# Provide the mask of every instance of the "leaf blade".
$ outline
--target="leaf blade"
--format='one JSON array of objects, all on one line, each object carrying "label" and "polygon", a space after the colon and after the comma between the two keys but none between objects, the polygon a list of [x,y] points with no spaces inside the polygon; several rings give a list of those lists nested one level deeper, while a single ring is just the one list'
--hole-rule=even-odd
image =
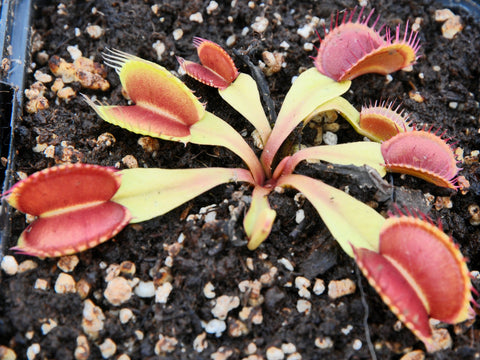
[{"label": "leaf blade", "polygon": [[233,83],[232,83],[226,88],[219,91],[220,96],[229,104],[243,116],[253,125],[260,135],[264,146],[272,130],[261,103],[257,85],[251,76],[243,73],[240,73]]},{"label": "leaf blade", "polygon": [[254,250],[269,236],[276,216],[275,210],[271,209],[267,196],[272,190],[264,187],[257,186],[253,189],[251,206],[245,215],[243,223],[245,231],[249,240],[247,245],[249,250]]},{"label": "leaf blade", "polygon": [[287,163],[283,171],[284,174],[292,173],[295,167],[302,161],[322,160],[333,164],[361,166],[368,165],[374,169],[383,177],[387,173],[383,165],[384,161],[379,143],[364,141],[366,142],[356,142],[333,145],[324,145],[302,149],[294,154]]},{"label": "leaf blade", "polygon": [[348,255],[353,257],[353,253],[352,246],[366,248],[373,251],[378,251],[380,229],[385,221],[383,217],[370,207],[342,191],[326,184],[322,182],[303,175],[291,174],[280,177],[276,186],[291,186],[302,192],[315,208],[333,236]]},{"label": "leaf blade", "polygon": [[112,200],[126,207],[132,215],[132,223],[142,222],[164,214],[216,186],[225,183],[236,181],[254,182],[250,174],[246,169],[231,168],[167,169],[144,169],[138,168],[122,170],[122,185]]},{"label": "leaf blade", "polygon": [[313,67],[300,75],[293,84],[286,96],[272,131],[261,155],[261,160],[267,172],[271,171],[271,166],[274,158],[278,150],[284,141],[297,125],[323,104],[347,91],[351,85],[351,81],[337,82],[322,74]]},{"label": "leaf blade", "polygon": [[117,70],[123,87],[129,98],[136,104],[129,106],[108,106],[93,101],[84,95],[85,100],[103,120],[139,134],[187,143],[190,137],[190,127],[201,119],[205,112],[204,107],[186,85],[167,70],[159,65],[120,51],[113,51],[105,56],[107,62]]},{"label": "leaf blade", "polygon": [[229,124],[215,115],[207,111],[201,121],[195,124],[191,128],[191,142],[200,145],[211,145],[224,147],[236,154],[245,162],[251,171],[254,178],[258,184],[262,184],[265,176],[263,169],[256,154],[239,133]]}]

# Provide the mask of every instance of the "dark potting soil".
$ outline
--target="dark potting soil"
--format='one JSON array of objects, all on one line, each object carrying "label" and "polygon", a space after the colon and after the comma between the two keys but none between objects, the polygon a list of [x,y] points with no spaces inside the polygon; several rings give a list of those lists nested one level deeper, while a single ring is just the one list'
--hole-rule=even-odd
[{"label": "dark potting soil", "polygon": [[[282,359],[338,359],[370,359],[374,350],[378,359],[397,359],[414,350],[425,348],[397,319],[358,272],[354,261],[342,252],[311,205],[298,199],[294,190],[268,197],[278,215],[270,237],[254,252],[247,250],[241,221],[251,189],[239,184],[229,184],[213,189],[161,217],[124,229],[115,239],[77,255],[78,265],[70,265],[76,259],[32,259],[8,252],[25,226],[25,215],[12,212],[13,232],[11,241],[5,245],[5,255],[12,255],[25,268],[33,265],[23,260],[34,260],[34,269],[10,275],[0,272],[0,344],[14,350],[18,359],[159,359]],[[314,31],[305,39],[296,31],[317,18],[328,19],[336,11],[359,6],[357,1],[234,1],[214,5],[209,1],[59,1],[37,3],[33,23],[32,63],[27,88],[34,83],[36,70],[51,75],[47,60],[55,55],[72,62],[68,47],[76,45],[83,55],[101,63],[105,48],[118,49],[178,70],[175,56],[196,60],[192,37],[197,36],[219,43],[231,54],[237,49],[258,65],[264,51],[283,53],[285,65],[266,79],[277,112],[294,76],[312,65],[312,51],[304,43],[320,43]],[[434,14],[441,7],[433,1],[388,1],[369,1],[366,10],[373,8],[382,15],[380,22],[393,28],[408,21],[420,24],[421,56],[411,71],[394,72],[389,79],[379,75],[366,75],[354,80],[346,98],[358,108],[372,101],[397,99],[414,123],[431,125],[456,141],[462,174],[471,184],[463,193],[446,190],[408,176],[390,175],[386,178],[394,187],[384,194],[361,171],[346,167],[303,164],[296,171],[322,179],[386,213],[394,204],[419,208],[443,224],[445,232],[452,235],[469,261],[469,270],[480,270],[480,228],[471,219],[480,204],[480,169],[478,164],[480,145],[480,23],[458,8],[464,27],[453,39],[445,38]],[[47,83],[48,108],[31,114],[25,111],[15,127],[16,169],[18,177],[67,161],[126,168],[135,159],[139,167],[190,168],[210,166],[243,167],[239,159],[224,149],[160,141],[158,150],[148,152],[136,142],[142,137],[102,121],[78,94],[84,93],[112,104],[125,103],[117,75],[108,68],[109,91],[84,89],[77,81],[69,84],[77,94],[67,102],[58,98]],[[445,350],[424,356],[428,359],[480,359],[480,326],[478,321],[458,326],[446,326],[453,344]],[[251,126],[223,102],[216,91],[188,78],[182,77],[213,113],[227,120],[251,142]],[[121,304],[104,295],[113,274],[120,274],[134,290],[130,298]],[[354,293],[332,300],[327,290],[319,295],[319,283],[350,279],[358,286]],[[363,139],[339,117],[338,143]],[[224,321],[226,330],[211,310],[223,299],[233,305]],[[310,128],[291,141],[310,143],[319,130]],[[254,32],[250,25],[267,18],[269,24],[263,32]],[[105,33],[93,39],[86,28],[97,24]],[[309,279],[308,294],[299,292],[294,283]],[[241,72],[249,72],[248,66],[238,57],[233,57]],[[298,225],[294,218],[298,209],[303,209],[306,218]],[[170,287],[172,289],[165,304],[160,299],[159,288],[167,295]],[[157,49],[166,48],[159,59]],[[472,282],[479,289],[479,276]],[[173,38],[182,29],[182,38]],[[157,298],[151,294],[152,282]],[[201,13],[202,21],[192,14]]]}]

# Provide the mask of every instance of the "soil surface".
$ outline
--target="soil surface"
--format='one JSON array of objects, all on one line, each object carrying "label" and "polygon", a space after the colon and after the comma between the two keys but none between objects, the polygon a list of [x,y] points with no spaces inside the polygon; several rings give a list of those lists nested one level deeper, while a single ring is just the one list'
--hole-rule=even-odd
[{"label": "soil surface", "polygon": [[[355,262],[342,252],[309,202],[298,200],[294,191],[270,195],[270,202],[278,214],[270,237],[254,252],[247,250],[241,220],[251,189],[236,183],[215,188],[159,218],[126,228],[115,239],[70,258],[44,260],[15,255],[9,250],[25,226],[25,215],[12,211],[13,232],[11,241],[5,244],[5,255],[13,255],[21,268],[15,275],[0,272],[0,344],[14,350],[18,359],[208,359],[397,359],[414,350],[424,351],[424,345],[402,325],[357,270]],[[311,65],[313,52],[307,43],[320,44],[313,30],[306,39],[296,31],[315,20],[314,16],[328,21],[333,12],[358,6],[357,1],[230,1],[213,6],[209,1],[92,1],[39,2],[34,13],[31,73],[26,88],[33,86],[37,69],[53,77],[47,61],[56,55],[72,63],[72,46],[101,64],[105,48],[117,49],[154,61],[172,70],[179,70],[175,56],[197,60],[192,38],[196,36],[212,40],[227,49],[242,72],[251,72],[243,60],[232,55],[236,49],[258,65],[264,51],[283,53],[285,65],[266,79],[277,112],[294,76]],[[411,71],[399,71],[390,76],[368,75],[355,79],[346,97],[358,108],[377,99],[397,100],[415,123],[431,125],[456,141],[462,174],[471,184],[463,193],[446,190],[408,176],[389,175],[386,179],[394,185],[394,192],[383,196],[358,170],[320,165],[302,165],[296,171],[319,178],[341,189],[347,188],[354,197],[377,206],[382,214],[392,207],[392,198],[400,205],[420,208],[442,223],[444,230],[454,238],[469,261],[469,270],[480,270],[480,229],[471,218],[480,203],[480,170],[478,160],[480,145],[480,24],[459,9],[452,10],[461,17],[464,27],[452,40],[442,36],[442,23],[435,21],[434,11],[442,7],[432,1],[368,1],[366,12],[373,8],[382,15],[380,25],[419,24],[422,55]],[[82,162],[124,168],[137,164],[141,167],[188,168],[211,166],[243,167],[239,159],[224,149],[159,141],[157,150],[146,149],[138,144],[140,136],[102,121],[80,96],[80,92],[112,104],[126,103],[115,70],[108,69],[108,91],[87,89],[78,81],[68,84],[77,94],[67,101],[51,90],[53,81],[45,83],[49,108],[30,113],[25,110],[15,129],[18,178],[63,162]],[[450,348],[424,356],[428,359],[476,359],[480,357],[480,321],[457,326],[440,325],[447,329],[452,341]],[[223,102],[216,91],[185,77],[181,78],[207,105],[208,110],[227,120],[251,142],[251,126]],[[333,299],[327,294],[330,281],[351,279],[358,287],[353,293]],[[340,117],[336,133],[339,143],[363,139]],[[307,128],[300,140],[308,144],[316,137],[318,129]],[[263,32],[252,31],[252,24],[269,20]],[[218,315],[221,301],[227,301],[228,316]],[[305,218],[299,225],[294,218],[298,209],[304,210]],[[308,286],[301,292],[295,285],[302,281]],[[115,285],[125,290],[110,294]],[[479,276],[472,283],[480,289]],[[320,292],[322,280],[327,290]]]}]

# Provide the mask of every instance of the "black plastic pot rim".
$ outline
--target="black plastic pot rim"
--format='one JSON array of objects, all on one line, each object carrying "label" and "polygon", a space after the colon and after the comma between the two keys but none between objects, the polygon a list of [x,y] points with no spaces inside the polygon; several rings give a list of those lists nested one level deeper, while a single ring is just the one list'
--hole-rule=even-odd
[{"label": "black plastic pot rim", "polygon": [[[13,173],[14,169],[15,153],[13,145],[14,128],[15,120],[22,114],[23,97],[26,68],[29,64],[30,46],[30,25],[32,6],[32,0],[2,0],[0,24],[0,44],[2,52],[2,75],[0,79],[0,85],[2,101],[1,117],[0,150],[0,156],[7,159],[6,168],[1,186],[3,193],[10,188],[14,180]],[[3,247],[4,239],[10,238],[11,222],[11,211],[3,197],[0,204],[0,261],[3,256]]]}]

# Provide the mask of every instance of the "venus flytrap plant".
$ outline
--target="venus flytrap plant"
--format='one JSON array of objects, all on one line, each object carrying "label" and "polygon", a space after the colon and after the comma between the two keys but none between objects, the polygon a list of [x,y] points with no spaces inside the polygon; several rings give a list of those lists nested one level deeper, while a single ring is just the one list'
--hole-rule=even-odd
[{"label": "venus flytrap plant", "polygon": [[[132,221],[142,221],[158,216],[205,191],[217,185],[231,181],[246,181],[254,186],[251,206],[244,219],[244,225],[249,241],[248,248],[254,249],[269,236],[276,213],[270,207],[267,196],[276,186],[293,187],[304,192],[322,216],[331,219],[324,222],[333,233],[339,228],[349,228],[349,223],[359,225],[348,235],[343,235],[344,239],[337,239],[348,254],[353,255],[349,242],[357,246],[371,242],[370,235],[363,237],[360,224],[375,231],[383,218],[369,207],[352,198],[341,202],[350,202],[351,206],[343,207],[334,201],[329,202],[324,199],[340,196],[338,191],[316,180],[293,175],[294,168],[303,160],[320,160],[343,164],[368,165],[384,175],[386,169],[418,175],[439,185],[452,187],[458,169],[450,164],[455,163],[451,149],[436,134],[422,135],[422,145],[411,148],[410,136],[382,144],[360,142],[327,147],[323,146],[303,149],[285,158],[272,170],[275,157],[283,142],[298,124],[308,122],[311,117],[322,111],[335,109],[346,115],[347,119],[358,118],[352,124],[360,123],[361,115],[344,99],[340,97],[350,86],[350,80],[339,82],[322,74],[315,68],[305,71],[293,84],[285,99],[274,127],[264,131],[266,142],[259,161],[254,152],[237,132],[223,120],[206,111],[204,107],[186,86],[161,66],[117,50],[111,50],[104,54],[106,63],[115,69],[127,94],[134,104],[126,106],[111,106],[95,103],[85,96],[86,100],[103,119],[137,133],[168,140],[226,147],[238,155],[250,170],[217,168],[212,170],[203,169],[175,170],[160,169],[147,171],[138,169],[122,172],[128,180],[123,182],[116,198],[132,212]],[[208,40],[196,39],[195,43],[203,66],[180,59],[181,66],[205,83],[218,87],[221,91],[234,87],[239,75],[233,61],[223,49]],[[391,122],[396,124],[402,116],[390,107],[380,106],[364,110],[365,118],[383,117],[385,123]],[[427,150],[433,144],[444,150],[443,159],[450,158],[447,169],[429,168],[429,158],[435,155]],[[353,12],[349,20],[336,27],[337,37],[341,37],[341,27],[352,25]],[[161,205],[167,194],[179,194],[165,206]],[[367,21],[356,21],[355,26],[368,28]],[[412,163],[412,152],[415,158],[426,158],[422,163]],[[325,197],[307,187],[323,189]],[[375,240],[366,247],[376,250]],[[335,217],[327,217],[329,211],[340,215]],[[212,179],[205,175],[216,173],[220,174]],[[364,211],[351,211],[355,207],[361,207]],[[409,46],[410,42],[403,41],[401,46]],[[141,181],[145,184],[142,188],[136,185]],[[347,31],[347,37],[351,37],[352,33]],[[369,39],[367,35],[359,39]],[[322,43],[328,43],[327,37]]]},{"label": "venus flytrap plant", "polygon": [[[181,66],[188,74],[208,85],[218,88],[221,96],[252,123],[262,137],[263,149],[259,159],[242,137],[227,123],[208,111],[182,82],[161,66],[117,50],[111,50],[104,55],[107,64],[117,71],[124,89],[134,104],[126,106],[110,106],[86,100],[102,119],[137,133],[172,141],[225,147],[239,156],[248,168],[150,169],[129,169],[120,171],[89,165],[67,165],[42,171],[18,183],[7,195],[12,206],[38,217],[23,233],[15,250],[42,257],[63,255],[93,247],[114,235],[128,223],[140,222],[162,215],[215,186],[230,182],[245,182],[253,186],[251,205],[243,218],[249,249],[256,249],[269,235],[277,215],[268,202],[268,196],[275,188],[296,188],[309,200],[344,251],[355,258],[365,275],[394,313],[433,351],[432,334],[428,321],[430,316],[454,324],[471,316],[471,286],[465,261],[451,239],[423,215],[394,216],[387,220],[373,209],[342,191],[310,177],[294,173],[296,166],[305,159],[372,167],[382,176],[388,171],[410,174],[440,186],[456,189],[457,168],[453,151],[442,135],[410,126],[407,116],[391,103],[375,104],[358,111],[342,96],[349,88],[351,79],[368,72],[386,74],[414,63],[419,46],[416,34],[406,28],[403,38],[398,27],[393,38],[387,29],[383,36],[372,27],[367,26],[373,11],[362,21],[363,8],[355,22],[353,13],[346,12],[340,24],[336,24],[322,42],[312,68],[300,74],[288,92],[272,129],[262,109],[255,81],[248,75],[239,73],[233,61],[221,47],[207,40],[196,38],[195,43],[202,66],[178,57]],[[327,109],[339,111],[358,132],[376,141],[303,148],[278,159],[280,148],[292,131]],[[81,226],[90,220],[93,224],[84,232]],[[439,273],[443,274],[441,286],[437,286]],[[37,192],[48,199],[46,206]],[[114,209],[104,215],[104,207]],[[428,255],[431,261],[427,264],[423,259]]]},{"label": "venus flytrap plant", "polygon": [[[450,323],[457,323],[476,316],[469,303],[473,301],[471,294],[472,288],[465,260],[449,237],[422,215],[394,217],[386,220],[369,211],[350,196],[321,182],[302,175],[292,174],[298,162],[308,159],[319,159],[340,164],[372,164],[383,177],[385,170],[406,173],[420,177],[437,185],[455,189],[458,170],[452,149],[442,137],[424,129],[420,130],[410,126],[407,115],[392,104],[381,103],[362,108],[360,113],[339,95],[348,89],[349,81],[345,89],[322,103],[309,103],[307,95],[311,93],[306,85],[311,78],[308,71],[296,81],[287,95],[276,123],[262,153],[262,160],[269,184],[281,187],[293,187],[302,192],[314,206],[333,235],[348,254],[352,245],[355,258],[363,272],[388,306],[425,345],[428,351],[437,351],[428,318],[432,317]],[[344,144],[333,147],[318,146],[300,150],[282,159],[271,175],[270,171],[275,155],[288,134],[302,121],[306,123],[314,116],[326,110],[335,110],[341,113],[358,132],[376,141],[388,140],[381,144],[376,143]],[[368,28],[364,39],[374,47],[371,54],[365,53],[346,67],[336,80],[350,79],[367,72],[373,71],[385,74],[407,65],[415,60],[418,47],[416,36],[411,32],[407,42],[406,34],[400,42],[398,27],[394,45],[387,31],[387,39],[382,43],[379,35]],[[251,207],[245,216],[244,227],[250,239],[248,246],[253,250],[268,236],[275,216],[266,199],[270,188],[256,185],[253,190]],[[353,11],[348,19],[335,29],[340,42],[340,33],[345,32],[351,37],[351,32],[366,28],[372,12],[364,22],[352,23]],[[329,64],[322,66],[321,59],[328,51],[328,40],[322,43],[327,45],[319,53],[315,62],[319,70],[330,69]],[[446,274],[441,285],[437,286],[438,267],[442,267]],[[372,216],[367,224],[364,217],[352,216],[355,212],[366,213]],[[373,59],[386,67],[372,67]],[[326,59],[336,61],[338,57],[329,55]],[[369,248],[351,244],[359,244],[365,241]],[[377,35],[377,45],[370,39]],[[433,261],[428,263],[423,260],[428,256]],[[348,49],[352,55],[356,49]],[[349,222],[344,221],[347,214]]]},{"label": "venus flytrap plant", "polygon": [[[262,168],[258,159],[243,138],[224,121],[207,112],[187,87],[162,67],[127,54],[115,50],[105,54],[107,63],[116,69],[126,92],[135,104],[127,106],[108,106],[94,103],[86,97],[87,101],[104,120],[138,133],[174,141],[191,142],[199,144],[223,146],[237,153],[250,169],[251,177],[244,176],[217,177],[214,181],[216,185],[233,180],[252,182],[254,186],[251,206],[244,219],[244,225],[249,240],[248,247],[253,250],[265,240],[270,233],[276,214],[270,206],[266,197],[277,185],[278,180]],[[171,190],[171,178],[165,170],[162,176],[159,171],[144,171],[137,169],[130,171],[138,177],[138,181],[123,181],[119,193],[136,192],[144,200],[133,204],[119,201],[130,209],[133,219],[145,220],[164,214],[163,209],[156,205],[165,201],[164,194],[167,188]],[[314,71],[319,76],[313,80],[323,80],[326,86],[319,89],[312,82],[309,91],[307,103],[322,103],[345,90],[346,86]],[[358,223],[368,224],[374,220],[384,219],[372,209],[351,197],[352,202],[358,202],[358,206],[365,207],[364,211],[349,215],[349,207],[339,207],[343,214],[327,225],[329,228],[346,227],[352,216],[360,219]],[[191,191],[189,184],[198,182],[194,174],[200,175],[207,169],[191,169],[192,176],[183,182],[184,189],[191,197],[168,203],[178,205],[198,195]],[[284,118],[281,129],[288,133],[276,132],[281,136],[274,137],[275,127],[266,143],[282,141],[295,127]],[[138,184],[141,177],[155,189],[164,189],[160,191],[144,191]],[[383,160],[381,156],[363,157],[374,168]],[[295,107],[295,100],[285,104],[287,111],[295,113],[302,109],[302,105]],[[181,127],[185,135],[179,138],[171,129],[170,123]],[[366,240],[357,232],[358,244],[371,248]],[[316,158],[327,160],[333,156],[319,151]],[[139,91],[147,81],[152,84],[148,92]],[[343,241],[344,250],[352,254],[350,246]],[[295,186],[292,176],[292,184],[284,180],[283,186]],[[324,191],[338,192],[333,188],[323,186]],[[289,93],[290,99],[299,94],[294,91]],[[182,110],[175,114],[175,106]],[[231,174],[229,169],[219,170]],[[312,180],[310,187],[319,180]],[[223,50],[215,48],[222,55]],[[355,160],[359,165],[363,160]],[[316,94],[320,99],[313,98]],[[164,182],[163,177],[169,177]],[[176,187],[179,192],[181,187]],[[131,196],[127,196],[130,202]],[[335,146],[331,148],[334,152]]]}]

